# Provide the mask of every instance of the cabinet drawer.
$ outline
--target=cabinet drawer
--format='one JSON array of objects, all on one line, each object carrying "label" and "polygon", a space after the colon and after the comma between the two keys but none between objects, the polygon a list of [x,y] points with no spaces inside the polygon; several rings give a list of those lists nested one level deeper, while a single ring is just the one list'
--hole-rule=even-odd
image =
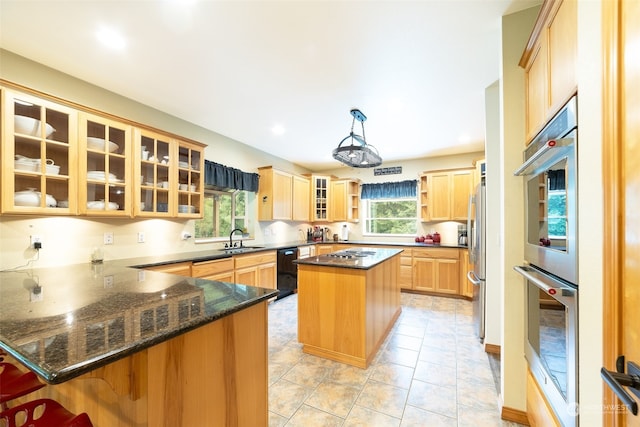
[{"label": "cabinet drawer", "polygon": [[202,262],[194,263],[192,267],[192,273],[193,277],[204,277],[217,274],[224,272],[231,271],[234,269],[234,263],[233,258],[225,258],[227,259],[214,260]]},{"label": "cabinet drawer", "polygon": [[192,264],[189,260],[189,262],[185,262],[169,264],[151,267],[145,268],[148,270],[179,275],[186,276],[191,276],[191,268]]},{"label": "cabinet drawer", "polygon": [[244,255],[237,255],[233,257],[235,264],[235,269],[267,263],[273,262],[274,264],[277,260],[276,251],[269,251],[267,252],[261,252],[256,254]]},{"label": "cabinet drawer", "polygon": [[413,257],[426,258],[440,258],[455,259],[459,259],[459,250],[455,248],[423,248],[425,249],[419,248],[421,249],[413,249]]}]

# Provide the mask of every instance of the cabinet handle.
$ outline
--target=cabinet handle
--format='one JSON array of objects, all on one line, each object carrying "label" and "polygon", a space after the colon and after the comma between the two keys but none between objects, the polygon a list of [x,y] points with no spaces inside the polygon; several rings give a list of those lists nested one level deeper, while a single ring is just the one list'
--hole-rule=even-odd
[{"label": "cabinet handle", "polygon": [[610,371],[603,367],[601,369],[601,375],[605,382],[614,392],[626,407],[631,411],[634,416],[638,414],[638,402],[622,387],[629,387],[631,392],[640,399],[640,366],[632,362],[627,362],[627,367],[628,373],[624,374],[624,356],[619,356],[616,362],[616,366],[617,372]]}]

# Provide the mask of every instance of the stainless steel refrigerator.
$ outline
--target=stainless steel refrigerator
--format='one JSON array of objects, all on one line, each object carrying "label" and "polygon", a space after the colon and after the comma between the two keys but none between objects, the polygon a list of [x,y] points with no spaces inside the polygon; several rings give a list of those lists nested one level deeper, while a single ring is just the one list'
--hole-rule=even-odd
[{"label": "stainless steel refrigerator", "polygon": [[469,230],[470,236],[468,244],[469,258],[472,268],[467,274],[467,278],[473,285],[473,317],[478,337],[483,341],[485,336],[486,283],[486,201],[485,178],[483,177],[480,184],[476,188],[474,194],[470,196],[469,201],[467,230]]}]

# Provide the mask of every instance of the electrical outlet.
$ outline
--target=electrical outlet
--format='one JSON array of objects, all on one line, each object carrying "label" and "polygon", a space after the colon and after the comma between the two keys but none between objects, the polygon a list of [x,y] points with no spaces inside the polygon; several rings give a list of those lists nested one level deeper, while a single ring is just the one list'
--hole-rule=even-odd
[{"label": "electrical outlet", "polygon": [[38,235],[31,235],[30,238],[30,247],[32,248],[36,248],[40,249],[42,246],[43,241],[42,236]]},{"label": "electrical outlet", "polygon": [[104,233],[104,244],[107,245],[112,245],[114,241],[114,236],[112,232],[108,232]]},{"label": "electrical outlet", "polygon": [[145,241],[145,236],[144,232],[138,232],[137,235],[137,242],[140,243],[144,243]]}]

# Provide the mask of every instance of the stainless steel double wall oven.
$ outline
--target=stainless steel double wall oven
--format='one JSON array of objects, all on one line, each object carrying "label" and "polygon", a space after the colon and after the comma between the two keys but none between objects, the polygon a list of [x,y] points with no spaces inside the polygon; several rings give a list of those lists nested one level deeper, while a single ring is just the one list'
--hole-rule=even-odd
[{"label": "stainless steel double wall oven", "polygon": [[527,338],[525,354],[532,372],[559,420],[566,426],[576,426],[580,423],[577,412],[578,394],[577,384],[578,324],[578,311],[577,182],[577,100],[575,95],[533,140],[524,152],[524,164],[514,173],[524,177],[525,202],[525,264],[513,268],[526,278],[526,304]]}]

